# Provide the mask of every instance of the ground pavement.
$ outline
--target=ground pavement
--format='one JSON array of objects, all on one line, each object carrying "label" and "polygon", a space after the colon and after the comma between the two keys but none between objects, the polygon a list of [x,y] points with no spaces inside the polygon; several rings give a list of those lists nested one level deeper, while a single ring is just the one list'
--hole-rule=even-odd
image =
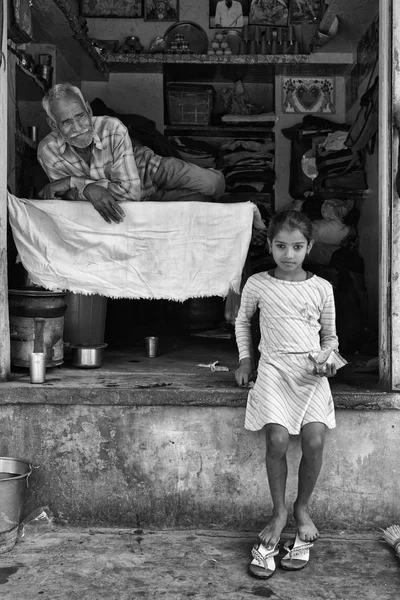
[{"label": "ground pavement", "polygon": [[342,532],[324,533],[311,551],[311,560],[306,568],[298,572],[288,572],[278,568],[272,578],[263,582],[247,575],[250,550],[256,538],[255,533],[215,530],[162,530],[79,528],[65,525],[28,542],[18,542],[10,552],[0,555],[0,596],[2,600],[151,600],[155,599],[170,600],[247,600],[251,598],[268,598],[274,600],[394,600],[400,597],[400,562],[391,548],[382,542],[380,532],[356,533]]}]

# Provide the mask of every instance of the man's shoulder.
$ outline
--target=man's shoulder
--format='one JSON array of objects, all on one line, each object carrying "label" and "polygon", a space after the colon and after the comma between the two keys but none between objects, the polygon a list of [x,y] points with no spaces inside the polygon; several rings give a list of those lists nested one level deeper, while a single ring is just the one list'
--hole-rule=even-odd
[{"label": "man's shoulder", "polygon": [[95,129],[98,133],[101,131],[114,131],[118,132],[119,131],[124,132],[128,129],[126,127],[118,118],[106,115],[102,116],[97,116],[93,117],[93,124]]},{"label": "man's shoulder", "polygon": [[37,152],[39,156],[46,152],[46,150],[50,151],[54,150],[58,147],[57,134],[53,131],[48,134],[39,142]]}]

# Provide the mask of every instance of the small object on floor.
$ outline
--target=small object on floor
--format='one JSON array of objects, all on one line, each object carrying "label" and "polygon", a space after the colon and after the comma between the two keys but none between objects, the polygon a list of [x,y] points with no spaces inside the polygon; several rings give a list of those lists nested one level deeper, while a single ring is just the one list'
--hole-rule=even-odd
[{"label": "small object on floor", "polygon": [[219,371],[229,372],[229,368],[227,367],[221,366],[217,366],[219,362],[218,360],[211,363],[201,363],[196,366],[200,367],[209,368],[212,372]]},{"label": "small object on floor", "polygon": [[156,358],[158,353],[158,344],[159,338],[156,336],[148,336],[144,338],[145,342],[145,346],[146,356],[149,358]]},{"label": "small object on floor", "polygon": [[305,542],[300,539],[297,532],[294,543],[286,542],[284,545],[284,550],[288,553],[281,559],[281,567],[286,570],[299,570],[303,568],[308,564],[309,560],[309,553],[310,549],[313,545],[313,543]]},{"label": "small object on floor", "polygon": [[254,545],[252,549],[252,553],[253,559],[248,567],[249,574],[254,577],[260,579],[269,579],[274,574],[276,569],[275,556],[279,554],[279,539],[273,548],[269,549],[260,542]]},{"label": "small object on floor", "polygon": [[357,367],[354,372],[359,373],[363,372],[366,373],[379,373],[379,357],[375,357],[362,364],[361,362],[357,364]]},{"label": "small object on floor", "polygon": [[233,339],[233,332],[221,329],[213,329],[215,330],[210,330],[202,331],[194,333],[191,333],[191,336],[198,337],[214,339]]},{"label": "small object on floor", "polygon": [[388,544],[394,548],[396,555],[400,558],[400,525],[392,525],[385,529],[380,529],[383,533],[385,540]]}]

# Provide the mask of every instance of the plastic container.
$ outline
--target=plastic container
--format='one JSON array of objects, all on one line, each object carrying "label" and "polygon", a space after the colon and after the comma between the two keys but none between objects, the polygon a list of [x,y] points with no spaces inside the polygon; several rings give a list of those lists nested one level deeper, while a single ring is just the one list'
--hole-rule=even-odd
[{"label": "plastic container", "polygon": [[0,554],[10,551],[15,545],[17,538],[21,510],[23,505],[26,490],[28,486],[28,478],[32,471],[32,466],[27,460],[9,457],[0,457]]},{"label": "plastic container", "polygon": [[211,119],[212,103],[215,92],[213,87],[208,85],[192,84],[180,84],[170,83],[167,87],[168,117],[171,125],[185,124],[188,125],[208,125]]},{"label": "plastic container", "polygon": [[64,339],[66,344],[71,345],[82,345],[87,346],[99,344],[103,344],[104,340],[107,306],[107,297],[96,295],[85,295],[81,294],[67,293],[65,299],[66,303],[68,307],[65,316]]}]

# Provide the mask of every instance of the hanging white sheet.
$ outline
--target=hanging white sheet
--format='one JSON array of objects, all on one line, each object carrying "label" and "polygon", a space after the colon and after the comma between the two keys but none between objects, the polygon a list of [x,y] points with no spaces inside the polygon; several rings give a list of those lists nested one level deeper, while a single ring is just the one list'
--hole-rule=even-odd
[{"label": "hanging white sheet", "polygon": [[227,204],[200,202],[126,202],[122,204],[126,217],[122,223],[110,224],[103,220],[90,203],[55,200],[26,200],[8,194],[9,218],[20,259],[33,282],[50,290],[63,290],[86,294],[98,294],[115,298],[167,299],[181,301],[191,298],[217,295],[225,297],[231,289],[239,291],[243,268],[251,239],[253,226],[260,229],[265,228],[256,205],[250,202]]}]

